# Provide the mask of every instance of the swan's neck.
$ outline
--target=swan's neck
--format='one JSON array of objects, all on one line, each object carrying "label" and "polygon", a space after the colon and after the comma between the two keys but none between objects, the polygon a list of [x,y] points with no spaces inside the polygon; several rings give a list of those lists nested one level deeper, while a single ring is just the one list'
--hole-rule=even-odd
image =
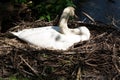
[{"label": "swan's neck", "polygon": [[70,31],[67,25],[67,24],[69,17],[69,12],[63,12],[62,16],[61,16],[59,25],[60,29],[60,32],[63,34],[70,34]]}]

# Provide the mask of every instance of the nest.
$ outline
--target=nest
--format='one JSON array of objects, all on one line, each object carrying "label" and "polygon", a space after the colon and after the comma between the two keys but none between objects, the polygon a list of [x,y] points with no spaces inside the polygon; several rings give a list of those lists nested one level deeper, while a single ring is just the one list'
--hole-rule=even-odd
[{"label": "nest", "polygon": [[[38,80],[119,80],[120,78],[120,31],[116,29],[112,26],[107,25],[98,23],[94,24],[81,23],[75,22],[70,22],[69,25],[74,26],[79,26],[83,25],[88,26],[91,32],[91,37],[89,41],[81,42],[78,43],[73,45],[69,50],[65,51],[59,51],[49,50],[43,49],[41,50],[14,37],[13,37],[8,33],[6,33],[0,34],[0,77],[4,78],[8,78],[10,76],[15,76],[20,78],[21,76],[26,78],[26,77],[33,80],[37,79]],[[19,24],[20,25],[16,27],[9,30],[15,30],[27,28],[49,25],[51,25],[55,24],[55,21],[51,22],[36,21],[34,22],[23,22]]]}]

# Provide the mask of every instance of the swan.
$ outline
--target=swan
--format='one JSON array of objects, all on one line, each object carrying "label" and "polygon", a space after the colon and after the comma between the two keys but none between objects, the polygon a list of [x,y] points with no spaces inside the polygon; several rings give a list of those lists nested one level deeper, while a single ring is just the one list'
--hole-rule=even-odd
[{"label": "swan", "polygon": [[67,22],[69,18],[69,16],[73,16],[75,15],[74,10],[76,10],[72,7],[67,7],[64,9],[59,21],[59,26],[49,26],[41,27],[37,28],[25,29],[21,31],[15,32],[10,32],[15,36],[16,36],[20,39],[27,42],[28,43],[32,44],[39,47],[39,48],[51,50],[67,50],[75,43],[79,43],[77,42],[89,40],[90,36],[90,32],[88,28],[84,26],[73,29],[68,28],[67,23]]}]

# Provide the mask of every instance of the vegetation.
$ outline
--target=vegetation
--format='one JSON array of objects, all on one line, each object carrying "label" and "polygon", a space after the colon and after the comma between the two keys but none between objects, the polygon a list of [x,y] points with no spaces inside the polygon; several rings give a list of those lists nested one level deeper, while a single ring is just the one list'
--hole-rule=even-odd
[{"label": "vegetation", "polygon": [[37,18],[42,19],[40,20],[45,20],[49,21],[53,20],[56,16],[57,15],[59,14],[62,9],[63,11],[63,7],[64,8],[67,6],[76,6],[74,5],[72,0],[63,0],[65,1],[61,0],[37,0],[39,1],[35,0],[32,1],[28,0],[12,0],[12,3],[17,4],[27,4],[27,6],[36,12],[37,12],[38,16],[37,14]]}]

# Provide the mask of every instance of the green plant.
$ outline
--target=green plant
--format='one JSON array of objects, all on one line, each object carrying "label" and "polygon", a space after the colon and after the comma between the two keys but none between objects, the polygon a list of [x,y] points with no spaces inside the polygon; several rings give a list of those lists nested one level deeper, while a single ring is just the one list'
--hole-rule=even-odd
[{"label": "green plant", "polygon": [[53,20],[57,15],[60,15],[60,13],[65,7],[70,6],[76,6],[74,5],[72,0],[38,0],[40,1],[36,0],[12,0],[10,1],[14,4],[23,4],[23,3],[27,5],[27,7],[33,10],[33,14],[35,14],[35,17],[38,19],[49,21]]},{"label": "green plant", "polygon": [[[14,76],[10,76],[9,78],[8,76],[7,80],[28,80],[30,80],[21,76],[18,77]],[[0,80],[6,80],[6,79],[2,78],[0,78]]]},{"label": "green plant", "polygon": [[61,12],[59,11],[62,11],[65,7],[70,6],[76,6],[74,5],[72,0],[63,0],[65,1],[61,0],[57,1],[59,0],[48,0],[46,1],[40,2],[39,4],[34,7],[34,10],[35,8],[38,12],[38,15],[39,19],[44,20],[50,21],[54,19],[56,16],[57,15]]},{"label": "green plant", "polygon": [[12,0],[12,2],[19,3],[26,3],[28,1],[26,0]]}]

